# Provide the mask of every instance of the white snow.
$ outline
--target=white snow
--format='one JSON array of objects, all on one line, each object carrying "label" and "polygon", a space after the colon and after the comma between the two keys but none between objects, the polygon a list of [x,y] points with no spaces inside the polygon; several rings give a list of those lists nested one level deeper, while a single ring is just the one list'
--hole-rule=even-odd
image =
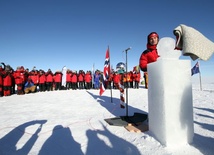
[{"label": "white snow", "polygon": [[[127,131],[124,127],[112,126],[106,123],[104,119],[125,115],[125,109],[120,109],[119,90],[112,90],[113,102],[111,103],[111,95],[110,90],[106,90],[102,96],[99,96],[99,90],[66,90],[46,92],[38,92],[33,94],[19,95],[14,95],[0,98],[0,105],[1,109],[0,116],[0,155],[25,154],[35,155],[37,154],[64,155],[68,154],[101,155],[136,155],[141,154],[145,155],[158,154],[188,155],[192,154],[197,155],[201,154],[210,155],[214,153],[214,108],[214,81],[210,81],[202,85],[203,90],[201,92],[199,83],[193,83],[193,101],[194,123],[194,134],[193,143],[180,147],[167,147],[163,146],[155,139],[150,131],[142,133],[135,133]],[[141,86],[140,89],[128,89],[129,109],[129,115],[133,115],[134,112],[148,112],[148,90]]]}]

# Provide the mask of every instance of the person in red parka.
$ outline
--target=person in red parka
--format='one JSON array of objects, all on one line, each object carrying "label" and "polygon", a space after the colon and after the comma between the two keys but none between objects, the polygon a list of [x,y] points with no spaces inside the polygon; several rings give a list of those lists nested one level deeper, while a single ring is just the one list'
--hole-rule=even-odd
[{"label": "person in red parka", "polygon": [[6,96],[10,96],[12,93],[12,85],[13,85],[12,81],[13,75],[12,76],[13,72],[13,69],[9,66],[11,65],[6,65],[3,73],[3,95]]},{"label": "person in red parka", "polygon": [[72,74],[72,72],[69,68],[66,73],[66,89],[68,90],[72,88],[71,78]]},{"label": "person in red parka", "polygon": [[39,71],[35,69],[34,69],[30,71],[28,78],[30,78],[36,87],[36,91],[37,91],[37,87],[39,84]]},{"label": "person in red parka", "polygon": [[78,76],[79,89],[83,89],[84,87],[84,71],[82,70],[80,70]]},{"label": "person in red parka", "polygon": [[113,87],[114,89],[118,89],[120,80],[120,73],[119,75],[116,71],[113,75]]},{"label": "person in red parka", "polygon": [[39,91],[41,92],[45,92],[46,90],[46,78],[45,71],[41,69],[39,71]]},{"label": "person in red parka", "polygon": [[76,71],[73,71],[72,73],[71,80],[72,86],[72,90],[76,90],[77,88],[77,75]]},{"label": "person in red parka", "polygon": [[55,91],[56,90],[61,90],[62,76],[62,72],[60,71],[56,71],[54,75]]},{"label": "person in red parka", "polygon": [[140,71],[135,71],[137,72],[134,72],[133,76],[134,80],[133,78],[134,82],[134,88],[139,89],[140,77],[141,79]]},{"label": "person in red parka", "polygon": [[158,53],[157,49],[157,45],[159,41],[159,35],[155,32],[151,32],[147,37],[147,49],[141,54],[139,62],[140,69],[144,72],[145,88],[148,88],[148,79],[147,68],[147,64],[151,63],[156,61],[159,56]]},{"label": "person in red parka", "polygon": [[17,86],[17,95],[21,95],[25,93],[23,92],[24,80],[24,72],[25,71],[21,70],[21,67],[17,67],[16,71],[14,71],[13,75],[15,79],[15,83]]},{"label": "person in red parka", "polygon": [[4,69],[0,63],[0,97],[4,96],[3,95],[3,77]]},{"label": "person in red parka", "polygon": [[91,89],[91,85],[92,79],[91,73],[88,71],[87,71],[84,77],[85,82],[86,84],[85,85],[86,89]]},{"label": "person in red parka", "polygon": [[52,69],[48,69],[48,70],[45,75],[46,75],[46,87],[47,91],[53,91],[53,77],[54,75],[51,70]]}]

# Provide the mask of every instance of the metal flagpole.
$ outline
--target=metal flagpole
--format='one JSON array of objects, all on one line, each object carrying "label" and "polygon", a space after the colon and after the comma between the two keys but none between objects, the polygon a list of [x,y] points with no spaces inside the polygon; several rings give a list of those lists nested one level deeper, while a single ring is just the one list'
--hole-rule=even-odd
[{"label": "metal flagpole", "polygon": [[[126,86],[126,116],[128,116],[128,86]],[[128,68],[127,65],[128,67],[127,53],[129,49],[130,51],[131,47],[130,47],[125,50],[126,54],[126,83],[127,81]]]},{"label": "metal flagpole", "polygon": [[[111,69],[110,56],[110,52],[109,47],[108,45],[109,57],[109,66],[110,70],[109,68],[110,73],[109,74],[109,79],[111,75]],[[113,103],[112,92],[112,83],[111,85],[112,82],[110,78],[110,81],[107,82],[110,82],[110,87],[111,99],[111,103]],[[109,84],[108,83],[108,85],[109,85]]]},{"label": "metal flagpole", "polygon": [[95,66],[93,62],[92,71],[92,88],[94,88],[94,66]]},{"label": "metal flagpole", "polygon": [[202,88],[201,77],[201,73],[199,72],[200,84],[200,89],[202,92]]},{"label": "metal flagpole", "polygon": [[[199,75],[200,85],[200,89],[202,92],[202,87],[201,76],[200,67],[199,69]],[[199,60],[198,62],[198,68],[200,65]]]}]

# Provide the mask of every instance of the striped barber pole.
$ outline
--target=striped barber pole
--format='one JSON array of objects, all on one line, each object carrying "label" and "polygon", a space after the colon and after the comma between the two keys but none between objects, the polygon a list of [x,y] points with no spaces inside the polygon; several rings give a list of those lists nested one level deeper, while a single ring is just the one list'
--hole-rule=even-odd
[{"label": "striped barber pole", "polygon": [[121,108],[125,108],[125,104],[124,91],[124,87],[123,82],[120,82],[119,84],[120,98],[120,106]]},{"label": "striped barber pole", "polygon": [[124,92],[124,83],[123,79],[124,81],[124,76],[125,64],[121,62],[117,64],[116,68],[118,73],[119,73],[120,81],[117,85],[118,90],[119,88],[120,94],[120,107],[124,109],[126,104],[125,102],[125,98],[124,95],[125,97]]}]

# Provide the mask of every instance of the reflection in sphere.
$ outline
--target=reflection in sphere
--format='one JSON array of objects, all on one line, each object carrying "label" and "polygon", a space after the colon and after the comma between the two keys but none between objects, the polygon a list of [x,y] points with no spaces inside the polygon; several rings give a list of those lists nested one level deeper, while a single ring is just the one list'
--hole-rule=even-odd
[{"label": "reflection in sphere", "polygon": [[116,66],[116,70],[117,72],[121,72],[121,73],[125,71],[126,66],[125,63],[121,62],[119,62]]}]

